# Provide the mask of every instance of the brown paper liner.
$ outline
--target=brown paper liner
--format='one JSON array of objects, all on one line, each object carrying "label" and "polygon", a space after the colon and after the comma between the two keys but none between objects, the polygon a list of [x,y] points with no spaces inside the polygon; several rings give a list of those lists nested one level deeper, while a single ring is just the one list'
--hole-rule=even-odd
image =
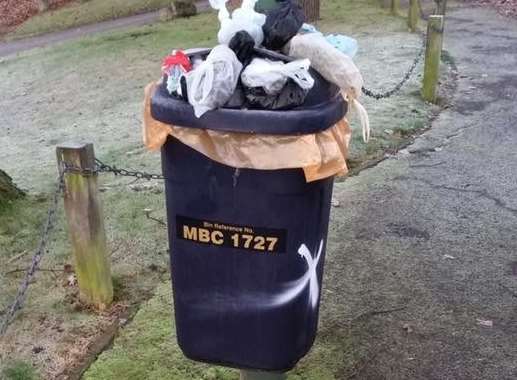
[{"label": "brown paper liner", "polygon": [[151,100],[158,83],[150,83],[145,90],[143,129],[143,142],[149,150],[158,150],[166,141],[169,135],[174,137],[190,147],[217,162],[236,168],[246,168],[264,170],[271,170],[300,168],[304,170],[306,181],[310,182],[337,175],[343,175],[347,173],[346,158],[348,154],[348,148],[351,137],[351,130],[345,118],[332,127],[322,132],[305,135],[267,135],[226,132],[180,127],[163,123],[154,119],[151,115]]}]

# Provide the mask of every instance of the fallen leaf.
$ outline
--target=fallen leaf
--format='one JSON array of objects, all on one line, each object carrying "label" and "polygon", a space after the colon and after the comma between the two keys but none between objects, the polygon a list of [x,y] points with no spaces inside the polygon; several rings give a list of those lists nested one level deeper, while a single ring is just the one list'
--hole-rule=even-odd
[{"label": "fallen leaf", "polygon": [[489,327],[493,327],[493,322],[494,321],[490,320],[477,319],[477,321],[480,326]]}]

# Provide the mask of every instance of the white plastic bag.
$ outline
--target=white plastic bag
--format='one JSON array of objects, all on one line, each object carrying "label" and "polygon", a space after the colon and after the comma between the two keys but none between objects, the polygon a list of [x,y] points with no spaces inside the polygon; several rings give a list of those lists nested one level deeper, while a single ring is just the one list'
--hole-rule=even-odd
[{"label": "white plastic bag", "polygon": [[218,33],[218,39],[219,43],[228,45],[230,41],[236,33],[243,30],[249,33],[255,41],[255,46],[260,46],[264,39],[262,27],[265,23],[266,19],[266,15],[256,12],[254,9],[257,0],[243,0],[241,8],[235,10],[230,19],[230,15],[226,7],[226,2],[229,0],[209,0],[210,4],[214,9],[219,10],[218,18],[221,24],[221,27]]},{"label": "white plastic bag", "polygon": [[198,118],[208,111],[224,106],[232,96],[236,88],[240,73],[242,70],[242,65],[238,60],[235,54],[230,48],[225,45],[218,45],[211,51],[206,60],[193,70],[185,74],[187,85],[187,91],[189,103],[194,107],[195,114]]},{"label": "white plastic bag", "polygon": [[308,59],[294,61],[287,64],[281,61],[272,61],[265,59],[255,58],[244,70],[241,76],[242,83],[247,87],[263,87],[265,91],[268,95],[276,95],[281,92],[286,83],[289,78],[293,79],[303,90],[310,90],[314,85],[314,80],[309,72],[310,62]]},{"label": "white plastic bag", "polygon": [[294,37],[284,48],[284,52],[290,56],[298,59],[307,58],[311,61],[312,67],[322,75],[326,80],[340,86],[352,109],[356,110],[363,130],[363,139],[368,142],[370,135],[370,130],[368,114],[358,100],[361,94],[361,90],[364,82],[360,72],[350,57],[338,50],[330,43],[326,39],[323,35],[316,33],[311,33],[307,34],[300,34]]}]

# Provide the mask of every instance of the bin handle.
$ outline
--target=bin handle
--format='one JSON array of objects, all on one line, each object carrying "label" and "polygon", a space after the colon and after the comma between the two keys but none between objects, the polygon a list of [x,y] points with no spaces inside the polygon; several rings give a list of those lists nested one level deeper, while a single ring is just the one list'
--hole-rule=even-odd
[{"label": "bin handle", "polygon": [[[280,53],[263,48],[259,48],[255,47],[254,51],[259,57],[266,58],[274,60],[279,60],[285,62],[291,62],[295,60],[293,57],[290,57]],[[211,52],[212,48],[192,48],[190,49],[184,50],[184,53],[190,58],[197,56],[201,56],[205,57]]]}]

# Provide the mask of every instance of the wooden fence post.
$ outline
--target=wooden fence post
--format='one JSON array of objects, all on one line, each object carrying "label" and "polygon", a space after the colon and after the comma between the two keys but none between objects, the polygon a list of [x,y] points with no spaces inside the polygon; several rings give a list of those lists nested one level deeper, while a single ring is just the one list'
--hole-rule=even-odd
[{"label": "wooden fence post", "polygon": [[435,14],[437,15],[441,15],[445,16],[446,12],[447,2],[447,0],[436,0],[436,9]]},{"label": "wooden fence post", "polygon": [[400,6],[400,0],[391,0],[391,13],[394,15],[398,15],[399,10]]},{"label": "wooden fence post", "polygon": [[[97,174],[93,172],[89,174],[82,174],[71,171],[64,174],[64,204],[73,251],[75,264],[75,270],[79,287],[81,300],[101,310],[105,309],[113,301],[113,290],[110,266],[108,256],[101,204],[98,194]],[[66,165],[81,170],[95,169],[95,158],[93,144],[67,144],[56,148],[59,171],[64,173]]]},{"label": "wooden fence post", "polygon": [[410,28],[411,32],[416,32],[417,30],[418,21],[419,17],[419,4],[418,0],[410,0],[408,16],[408,27]]},{"label": "wooden fence post", "polygon": [[299,3],[302,7],[304,11],[306,19],[306,22],[313,22],[319,20],[320,16],[320,0],[298,0]]},{"label": "wooden fence post", "polygon": [[436,93],[439,77],[440,64],[443,40],[443,34],[444,16],[440,15],[431,15],[428,20],[426,50],[422,93],[423,99],[429,102],[436,102]]}]

